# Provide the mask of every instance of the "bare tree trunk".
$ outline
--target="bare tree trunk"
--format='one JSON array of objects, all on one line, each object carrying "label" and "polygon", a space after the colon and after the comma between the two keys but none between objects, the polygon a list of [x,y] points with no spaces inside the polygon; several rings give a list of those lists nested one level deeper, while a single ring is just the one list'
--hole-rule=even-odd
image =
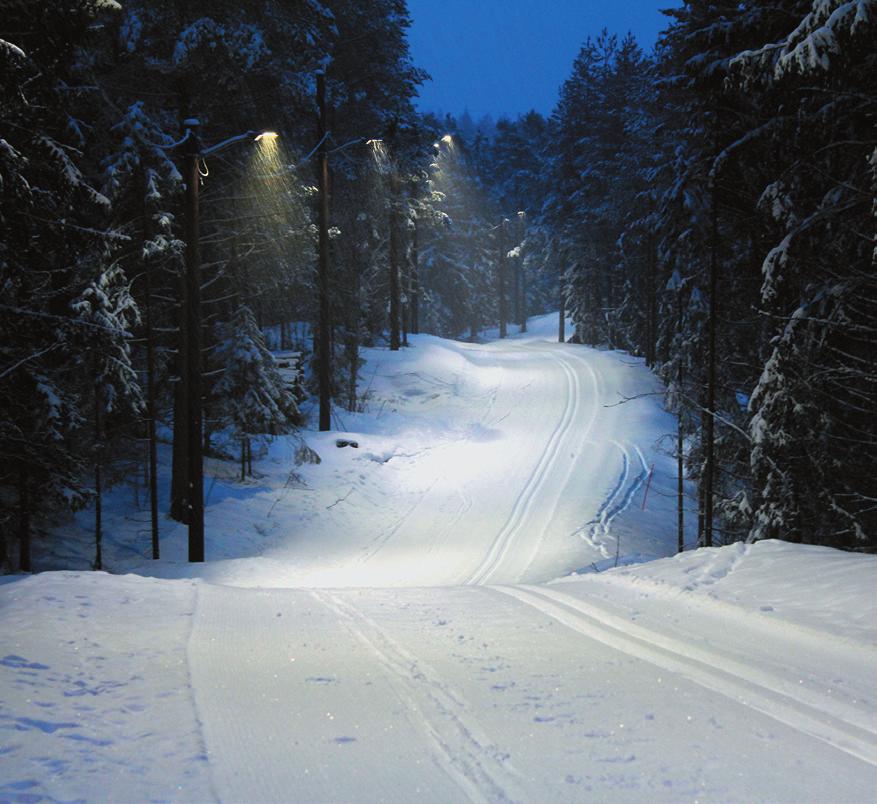
[{"label": "bare tree trunk", "polygon": [[615,329],[615,299],[614,276],[611,267],[607,266],[604,272],[605,280],[605,310],[604,317],[606,328],[607,341],[610,348],[615,348],[616,344]]},{"label": "bare tree trunk", "polygon": [[94,450],[95,514],[94,526],[95,548],[95,557],[93,565],[94,570],[102,570],[102,478],[101,474],[103,449],[102,444],[101,396],[99,387],[96,381],[94,389],[94,402],[95,406],[94,419]]},{"label": "bare tree trunk", "polygon": [[252,458],[252,444],[251,439],[247,436],[246,441],[247,467],[249,477],[253,477]]},{"label": "bare tree trunk", "polygon": [[411,332],[415,335],[419,334],[419,296],[420,292],[419,281],[419,220],[415,214],[414,223],[414,227],[412,236],[411,259],[411,295],[410,300],[411,322]]},{"label": "bare tree trunk", "polygon": [[715,180],[713,180],[713,187],[711,209],[710,262],[709,282],[710,292],[708,331],[707,385],[706,416],[704,435],[705,444],[704,511],[704,546],[710,547],[713,543],[713,518],[715,463],[715,418],[716,396],[716,343],[718,216]]},{"label": "bare tree trunk", "polygon": [[[148,449],[151,537],[152,559],[159,559],[159,542],[157,468],[156,401],[155,378],[155,356],[151,298],[152,292],[151,262],[144,256],[143,265],[145,284],[144,314],[147,366],[147,395],[146,404]],[[146,202],[145,176],[142,176],[143,207],[142,212],[142,238],[144,243],[150,238],[150,230],[149,217]]]},{"label": "bare tree trunk", "polygon": [[559,343],[566,343],[565,330],[565,319],[566,315],[565,308],[565,290],[563,284],[564,271],[561,268],[559,287],[559,308],[558,331],[558,337]]},{"label": "bare tree trunk", "polygon": [[684,467],[683,444],[683,427],[681,413],[680,413],[677,428],[677,526],[678,552],[683,552],[684,548]]},{"label": "bare tree trunk", "polygon": [[507,261],[506,252],[507,253],[505,231],[506,221],[505,219],[500,223],[499,236],[499,249],[500,253],[499,270],[499,337],[504,339],[507,335],[507,321],[506,278]]},{"label": "bare tree trunk", "polygon": [[347,398],[347,410],[354,413],[356,409],[357,397],[358,363],[359,357],[358,336],[348,333],[345,349],[348,367]]},{"label": "bare tree trunk", "polygon": [[[683,552],[684,548],[684,459],[683,450],[684,446],[683,417],[682,406],[680,402],[679,407],[677,427],[677,522],[678,552]],[[677,378],[678,392],[681,400],[682,386],[684,379],[684,372],[683,363],[680,358],[677,369]],[[683,310],[681,296],[678,300],[678,310],[677,331],[681,334],[683,326]]]},{"label": "bare tree trunk", "polygon": [[241,482],[244,482],[246,478],[246,438],[241,435],[240,448],[241,479]]},{"label": "bare tree trunk", "polygon": [[327,108],[325,90],[325,74],[321,73],[317,77],[317,88],[319,111],[319,132],[321,144],[319,155],[319,198],[318,279],[317,283],[319,302],[318,347],[316,351],[318,358],[319,399],[319,431],[331,430],[331,344],[330,339],[331,319],[329,277],[329,180],[327,130]]},{"label": "bare tree trunk", "polygon": [[400,347],[400,303],[399,258],[398,195],[398,179],[394,173],[391,180],[390,218],[389,223],[389,297],[390,350],[397,351]]},{"label": "bare tree trunk", "polygon": [[179,309],[179,328],[177,341],[176,368],[177,379],[174,388],[172,470],[170,514],[171,518],[182,523],[188,523],[188,368],[187,364],[188,342],[186,327],[185,281],[181,277],[182,293],[181,297],[183,301]]},{"label": "bare tree trunk", "polygon": [[23,572],[32,572],[30,528],[30,520],[29,469],[22,460],[19,464],[19,486],[18,490],[19,526],[19,567]]},{"label": "bare tree trunk", "polygon": [[[407,230],[407,225],[400,230],[400,235],[402,255],[400,262],[400,302],[402,337],[402,347],[409,347],[408,335],[410,328],[410,257],[405,234]],[[400,204],[408,202],[402,199],[400,194]],[[407,212],[403,220],[407,220]]]},{"label": "bare tree trunk", "polygon": [[347,323],[345,335],[345,356],[348,369],[347,390],[347,410],[355,413],[357,401],[357,393],[359,353],[360,347],[359,324],[360,267],[359,258],[353,258],[353,291],[352,295],[353,301],[347,311]]},{"label": "bare tree trunk", "polygon": [[647,325],[646,364],[652,368],[656,362],[657,334],[657,318],[656,257],[653,237],[649,235],[648,260],[649,261],[647,279],[648,285],[646,294],[647,298]]},{"label": "bare tree trunk", "polygon": [[527,288],[525,267],[523,262],[523,258],[521,258],[520,272],[521,294],[521,307],[519,320],[520,324],[520,333],[527,333],[527,314],[528,316],[526,293]]},{"label": "bare tree trunk", "polygon": [[520,264],[517,257],[513,257],[512,262],[512,272],[513,286],[512,290],[513,306],[513,311],[514,321],[519,323],[521,319],[521,301],[520,294],[521,290],[520,273]]},{"label": "bare tree trunk", "polygon": [[6,532],[5,527],[0,526],[0,576],[9,570],[9,553],[7,545]]}]

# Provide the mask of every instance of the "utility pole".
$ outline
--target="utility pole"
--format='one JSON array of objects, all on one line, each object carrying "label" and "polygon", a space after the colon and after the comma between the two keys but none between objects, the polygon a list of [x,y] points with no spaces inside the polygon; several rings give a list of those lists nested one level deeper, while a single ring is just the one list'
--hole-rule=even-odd
[{"label": "utility pole", "polygon": [[[149,475],[151,537],[152,559],[159,559],[159,535],[158,512],[156,410],[154,335],[152,323],[152,264],[144,250],[143,265],[145,284],[144,324],[145,328],[147,367],[147,395],[146,404]],[[140,177],[142,200],[142,240],[145,244],[151,235],[151,229],[147,201],[146,175],[141,166]]]},{"label": "utility pole", "polygon": [[507,337],[507,312],[506,289],[506,274],[507,252],[505,233],[507,222],[505,218],[501,221],[499,233],[500,258],[499,273],[499,335],[501,339]]},{"label": "utility pole", "polygon": [[[677,463],[677,546],[679,554],[684,551],[684,451],[683,406],[680,402],[678,411],[676,457]],[[677,288],[677,332],[681,338],[683,327],[683,308],[681,290]],[[683,359],[679,358],[677,368],[677,380],[678,394],[682,394],[684,375]]]},{"label": "utility pole", "polygon": [[[709,547],[713,545],[714,491],[715,483],[715,431],[717,352],[716,347],[718,264],[718,177],[715,166],[710,175],[711,209],[709,284],[710,292],[708,327],[708,353],[706,415],[704,438],[706,442],[706,451],[704,487],[704,517],[703,546]],[[717,156],[719,152],[719,109],[715,111],[714,128],[714,151]]]},{"label": "utility pole", "polygon": [[199,197],[201,141],[198,134],[199,120],[190,118],[184,121],[186,136],[182,145],[186,194],[185,237],[186,292],[187,404],[188,532],[188,558],[190,562],[203,562],[205,558],[204,537],[202,407],[201,358],[201,275],[199,233]]},{"label": "utility pole", "polygon": [[317,279],[319,316],[318,333],[319,431],[329,431],[331,427],[331,390],[330,339],[331,317],[329,291],[329,186],[327,109],[325,83],[325,73],[321,72],[317,74],[317,91],[319,111],[319,152],[318,275]]},{"label": "utility pole", "polygon": [[708,348],[706,418],[704,425],[704,439],[706,443],[704,490],[704,519],[703,546],[711,547],[713,543],[713,521],[715,469],[715,408],[716,386],[716,327],[717,305],[717,280],[718,216],[716,202],[716,191],[714,185],[711,206],[710,264],[709,275],[710,294],[708,324]]},{"label": "utility pole", "polygon": [[517,215],[518,239],[518,269],[520,277],[520,291],[518,316],[520,329],[521,333],[527,333],[526,279],[523,246],[526,234],[526,211],[518,211]]},{"label": "utility pole", "polygon": [[398,351],[400,347],[400,295],[398,209],[399,181],[395,166],[392,169],[390,184],[390,220],[389,257],[390,347],[391,351]]},{"label": "utility pole", "polygon": [[[512,275],[512,288],[511,292],[512,298],[512,306],[511,315],[514,322],[520,323],[521,315],[521,300],[520,295],[521,289],[520,276],[521,272],[520,267],[520,263],[516,255],[511,259]],[[514,240],[519,242],[517,225],[515,225],[512,235]]]},{"label": "utility pole", "polygon": [[648,258],[647,319],[646,363],[649,368],[653,367],[656,362],[657,330],[657,291],[656,287],[657,277],[657,258],[653,234],[650,234],[648,240]]},{"label": "utility pole", "polygon": [[559,343],[566,343],[565,332],[565,303],[564,280],[564,271],[561,263],[559,270],[558,281],[559,296],[558,301],[559,309],[558,332],[558,339]]},{"label": "utility pole", "polygon": [[419,216],[415,207],[414,215],[411,254],[411,273],[410,280],[411,286],[410,303],[410,323],[411,333],[415,335],[419,334]]}]

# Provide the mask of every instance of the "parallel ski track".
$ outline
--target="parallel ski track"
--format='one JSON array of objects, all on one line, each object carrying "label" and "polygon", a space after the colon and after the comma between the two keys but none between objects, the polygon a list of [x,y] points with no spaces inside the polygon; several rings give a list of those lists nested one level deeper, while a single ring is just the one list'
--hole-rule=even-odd
[{"label": "parallel ski track", "polygon": [[386,673],[389,681],[408,711],[414,716],[409,719],[432,747],[432,759],[460,789],[468,800],[475,802],[503,802],[523,799],[518,783],[520,775],[510,764],[507,757],[488,738],[460,694],[440,679],[435,672],[423,664],[376,623],[352,604],[332,592],[311,590],[312,596],[345,623],[351,632],[375,657]]},{"label": "parallel ski track", "polygon": [[789,693],[789,687],[782,679],[742,664],[730,658],[683,643],[670,637],[653,632],[595,608],[572,596],[542,587],[522,586],[518,587],[492,587],[496,591],[512,597],[588,638],[664,669],[678,674],[703,687],[763,714],[787,726],[877,767],[877,732],[865,726],[852,723],[829,711],[834,702],[811,693],[809,702]]},{"label": "parallel ski track", "polygon": [[473,503],[473,499],[461,484],[456,490],[461,502],[460,506],[447,525],[433,538],[426,552],[431,553],[435,550],[437,546],[441,545],[446,537],[453,532],[459,523],[472,507]]},{"label": "parallel ski track", "polygon": [[535,499],[545,482],[548,473],[556,461],[564,438],[578,417],[581,400],[579,377],[568,363],[553,351],[546,350],[544,353],[551,356],[561,367],[564,373],[567,385],[564,410],[547,443],[545,448],[516,501],[512,511],[504,526],[500,529],[483,561],[466,582],[466,585],[481,585],[486,583],[499,567],[510,549],[521,526]]},{"label": "parallel ski track", "polygon": [[432,481],[428,487],[420,494],[418,494],[413,503],[394,524],[384,530],[375,537],[357,561],[361,564],[368,563],[396,534],[411,517],[424,499],[438,482],[437,479]]},{"label": "parallel ski track", "polygon": [[[542,547],[545,537],[554,518],[561,499],[562,499],[574,473],[575,462],[571,460],[562,483],[558,485],[558,491],[554,498],[550,511],[544,519],[539,534],[519,580],[523,579]],[[586,361],[578,361],[586,368],[591,378],[592,390],[590,397],[592,402],[590,418],[579,440],[580,450],[588,441],[600,409],[599,379],[592,366]],[[581,393],[581,389],[577,385],[576,393]]]},{"label": "parallel ski track", "polygon": [[609,515],[612,506],[628,480],[630,463],[628,451],[620,442],[612,441],[622,453],[622,470],[620,476],[608,495],[598,509],[593,519],[588,523],[590,527],[588,536],[583,535],[586,541],[601,552],[604,558],[609,558],[609,552],[606,546],[606,539],[609,533],[609,525],[611,521]]}]

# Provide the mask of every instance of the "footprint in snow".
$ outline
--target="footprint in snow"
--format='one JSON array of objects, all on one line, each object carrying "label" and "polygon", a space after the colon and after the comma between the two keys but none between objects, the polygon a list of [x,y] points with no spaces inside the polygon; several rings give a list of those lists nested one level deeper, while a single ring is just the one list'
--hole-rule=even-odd
[{"label": "footprint in snow", "polygon": [[31,662],[24,658],[16,655],[8,655],[0,659],[0,666],[10,667],[16,669],[46,670],[50,669],[49,666],[36,662]]}]

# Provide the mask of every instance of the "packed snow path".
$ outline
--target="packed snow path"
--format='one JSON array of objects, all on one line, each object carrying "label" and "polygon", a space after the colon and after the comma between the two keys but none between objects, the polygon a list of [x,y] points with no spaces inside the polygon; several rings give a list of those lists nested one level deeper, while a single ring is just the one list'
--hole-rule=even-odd
[{"label": "packed snow path", "polygon": [[[771,542],[697,551],[656,562],[608,570],[615,563],[673,553],[675,544],[675,462],[657,446],[675,422],[661,410],[657,384],[641,363],[623,355],[551,343],[555,317],[545,317],[527,337],[475,346],[421,336],[412,351],[369,353],[372,397],[364,413],[340,415],[343,432],[307,436],[323,461],[290,469],[295,443],[278,441],[258,464],[259,479],[243,485],[218,461],[208,468],[208,564],[186,565],[182,529],[165,539],[163,562],[138,564],[107,548],[116,565],[178,581],[61,572],[0,582],[0,800],[87,799],[210,801],[437,801],[713,800],[780,801],[872,800],[877,784],[877,608],[872,591],[877,559]],[[554,581],[576,569],[606,571]],[[358,446],[335,447],[339,437]]]},{"label": "packed snow path", "polygon": [[[770,619],[738,612],[692,612],[699,602],[683,599],[620,607],[597,577],[564,587],[526,587],[358,590],[244,590],[202,586],[190,651],[194,687],[216,786],[226,800],[459,801],[682,800],[869,800],[877,783],[877,720],[873,706],[875,648],[864,650],[826,635],[787,634]],[[685,627],[693,621],[704,627],[694,640]]]},{"label": "packed snow path", "polygon": [[[335,431],[305,437],[322,459],[318,466],[298,466],[290,483],[291,447],[288,441],[276,441],[258,468],[262,481],[241,487],[232,477],[212,481],[208,488],[207,533],[234,532],[234,539],[208,539],[208,580],[234,585],[330,588],[455,586],[547,581],[593,563],[603,564],[632,555],[665,556],[675,543],[675,460],[658,442],[675,431],[675,420],[663,410],[660,386],[641,361],[620,353],[556,343],[557,316],[532,318],[530,333],[476,345],[417,335],[410,350],[369,350],[362,380],[367,397],[363,412],[336,411]],[[337,448],[338,438],[358,446]],[[137,571],[156,572],[146,562]],[[651,471],[649,498],[643,497]],[[172,576],[173,567],[158,571]],[[177,557],[184,557],[182,539]]]}]

